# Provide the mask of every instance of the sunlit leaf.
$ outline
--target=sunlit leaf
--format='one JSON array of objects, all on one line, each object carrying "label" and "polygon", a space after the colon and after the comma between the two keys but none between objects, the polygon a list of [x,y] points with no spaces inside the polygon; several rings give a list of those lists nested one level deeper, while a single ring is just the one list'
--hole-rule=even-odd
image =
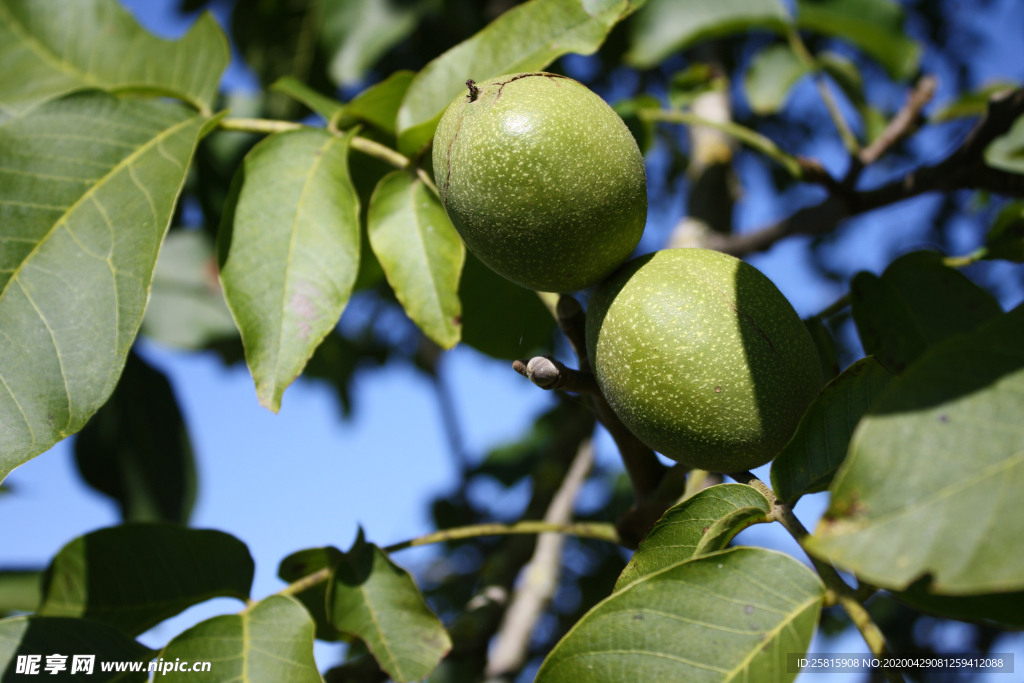
[{"label": "sunlit leaf", "polygon": [[805,653],[816,627],[825,589],[815,573],[790,556],[761,548],[739,547],[673,564],[628,585],[591,609],[554,648],[537,673],[537,683],[619,683],[627,681],[792,681],[797,673],[788,673],[787,653]]},{"label": "sunlit leaf", "polygon": [[204,230],[173,230],[166,237],[154,270],[149,303],[142,322],[141,333],[163,344],[186,349],[200,349],[215,341],[237,337],[238,332],[225,301],[219,280],[215,247],[212,240]]},{"label": "sunlit leaf", "polygon": [[427,336],[443,348],[451,348],[459,341],[461,330],[461,307],[458,297],[458,283],[465,257],[465,247],[436,195],[418,178],[405,171],[395,171],[381,180],[371,200],[368,221],[369,240],[391,286],[406,312]]},{"label": "sunlit leaf", "polygon": [[13,117],[0,126],[0,218],[0,330],[0,424],[0,477],[79,429],[112,393],[144,312],[155,261],[197,141],[212,121],[179,105],[155,101],[120,100],[95,90],[44,103],[25,117]]},{"label": "sunlit leaf", "polygon": [[831,487],[831,505],[809,546],[813,552],[853,571],[866,582],[901,591],[926,574],[931,576],[930,592],[944,596],[1024,590],[1024,569],[1019,550],[1024,544],[1024,437],[1019,421],[1024,408],[1024,306],[984,323],[973,332],[955,336],[931,349],[896,380],[862,420],[853,437],[847,457]]},{"label": "sunlit leaf", "polygon": [[465,80],[472,79],[479,82],[504,74],[539,70],[568,53],[591,54],[598,49],[613,26],[620,20],[643,4],[643,0],[531,0],[511,9],[473,36],[433,60],[416,75],[406,93],[397,118],[400,150],[411,155],[430,142],[438,122],[449,103],[465,89]]},{"label": "sunlit leaf", "polygon": [[422,14],[428,9],[431,3],[420,0],[323,0],[324,12],[321,22],[321,39],[329,58],[329,74],[336,83],[342,85],[357,84],[382,56],[414,31]]},{"label": "sunlit leaf", "polygon": [[116,0],[0,0],[0,73],[0,111],[16,113],[43,100],[84,88],[100,88],[112,91],[139,91],[176,97],[210,109],[216,94],[220,78],[230,59],[228,41],[210,13],[203,14],[184,37],[176,41],[162,40],[145,32]]},{"label": "sunlit leaf", "polygon": [[273,91],[284,94],[300,102],[313,111],[321,115],[325,120],[330,121],[341,114],[345,110],[345,105],[321,93],[295,78],[291,76],[284,76],[273,83],[269,88]]},{"label": "sunlit leaf", "polygon": [[985,162],[990,166],[1013,173],[1024,174],[1024,116],[1018,118],[1008,132],[992,141],[984,151]]},{"label": "sunlit leaf", "polygon": [[[149,680],[144,666],[154,653],[122,633],[105,624],[79,619],[52,617],[27,617],[23,616],[0,620],[0,673],[4,682],[31,680],[28,676],[35,674],[42,680],[48,680],[52,674],[46,670],[47,656],[57,653],[67,655],[66,669],[54,676],[54,680],[70,680],[96,682],[139,683]],[[95,654],[95,661],[90,675],[79,671],[72,679],[73,654]],[[100,662],[143,662],[142,669],[137,672],[103,671]],[[19,675],[16,670],[18,657],[37,657],[38,666],[31,674]]]},{"label": "sunlit leaf", "polygon": [[776,44],[767,47],[754,56],[744,78],[745,93],[753,111],[758,114],[765,115],[778,112],[784,105],[792,87],[811,70],[792,50],[788,45]]},{"label": "sunlit leaf", "polygon": [[314,623],[300,603],[291,597],[273,595],[237,614],[219,616],[202,622],[174,638],[159,654],[165,661],[212,662],[211,669],[199,675],[189,671],[172,671],[160,674],[156,679],[168,683],[200,680],[218,683],[322,683],[313,655]]},{"label": "sunlit leaf", "polygon": [[845,39],[853,43],[881,64],[894,79],[909,79],[917,71],[922,52],[919,44],[905,35],[903,31],[903,11],[899,4],[891,0],[797,0],[797,24],[799,28]]},{"label": "sunlit leaf", "polygon": [[335,326],[351,292],[357,274],[360,244],[359,202],[347,169],[349,135],[340,137],[323,130],[309,128],[270,136],[249,153],[235,183],[237,199],[226,215],[219,237],[220,274],[226,298],[240,331],[260,403],[276,413],[284,390],[300,373],[320,341]]},{"label": "sunlit leaf", "polygon": [[772,487],[778,497],[786,502],[794,502],[802,495],[825,490],[845,457],[852,432],[873,401],[885,390],[894,377],[871,356],[856,362],[828,384],[805,412],[793,437],[773,461],[771,472]]},{"label": "sunlit leaf", "polygon": [[399,108],[406,92],[415,74],[410,71],[396,71],[383,81],[363,91],[347,104],[345,108],[348,115],[375,126],[391,135],[395,135],[395,123]]},{"label": "sunlit leaf", "polygon": [[695,555],[698,547],[713,525],[739,511],[756,513],[751,516],[730,517],[732,523],[725,526],[729,534],[715,533],[721,546],[708,551],[721,549],[741,530],[758,520],[758,511],[761,522],[770,509],[770,505],[763,495],[750,486],[738,484],[720,484],[706,489],[669,509],[648,532],[617,581],[615,590],[619,591],[634,582]]},{"label": "sunlit leaf", "polygon": [[750,30],[763,30],[785,33],[790,22],[790,18],[783,4],[777,0],[650,0],[645,8],[636,17],[631,28],[631,47],[626,57],[627,61],[634,66],[645,69],[654,67],[673,53],[707,39],[740,33]]},{"label": "sunlit leaf", "polygon": [[328,613],[334,626],[341,631],[358,637],[365,643],[381,667],[398,683],[420,680],[429,674],[453,646],[445,628],[429,608],[411,576],[395,564],[377,546],[365,542],[361,531],[359,537],[332,574],[327,595]]},{"label": "sunlit leaf", "polygon": [[865,352],[873,356],[889,371],[897,374],[901,372],[928,347],[958,333],[970,331],[986,320],[1001,313],[1001,309],[993,297],[969,280],[960,272],[943,264],[941,255],[934,252],[919,251],[907,254],[892,262],[880,278],[864,271],[856,275],[851,284],[852,312]]},{"label": "sunlit leaf", "polygon": [[188,522],[195,496],[196,476],[191,445],[183,418],[168,379],[133,352],[129,354],[124,370],[111,398],[90,420],[77,437],[74,446],[76,464],[85,482],[118,503],[123,520],[137,522],[163,521],[184,524]]},{"label": "sunlit leaf", "polygon": [[237,539],[220,531],[191,529],[167,524],[128,524],[99,530],[74,539],[55,556],[47,572],[39,615],[82,617],[107,623],[131,635],[136,635],[193,605],[218,596],[248,599],[254,568],[253,562],[245,545]]}]

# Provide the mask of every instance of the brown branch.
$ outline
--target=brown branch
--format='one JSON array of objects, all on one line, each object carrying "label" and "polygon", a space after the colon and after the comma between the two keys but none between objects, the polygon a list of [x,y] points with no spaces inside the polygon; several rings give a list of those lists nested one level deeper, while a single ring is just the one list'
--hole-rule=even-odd
[{"label": "brown branch", "polygon": [[551,356],[547,355],[532,358],[528,360],[517,360],[513,362],[513,370],[526,377],[537,386],[546,390],[561,390],[576,393],[582,393],[596,396],[600,394],[600,390],[594,377],[591,373],[569,368]]},{"label": "brown branch", "polygon": [[898,180],[875,189],[856,192],[832,192],[826,200],[817,205],[800,209],[788,218],[756,231],[734,235],[710,235],[706,246],[739,257],[769,248],[782,239],[797,234],[820,235],[833,231],[842,220],[929,192],[945,192],[961,189],[982,189],[1011,196],[1024,197],[1024,175],[1009,173],[987,166],[984,161],[984,149],[996,138],[1006,133],[1017,118],[1024,114],[1024,87],[991,100],[986,114],[975,126],[957,150],[937,165],[920,167]]},{"label": "brown branch", "polygon": [[923,122],[922,110],[932,99],[938,84],[936,78],[932,76],[923,76],[916,84],[909,94],[905,103],[889,123],[881,135],[873,142],[859,153],[858,158],[861,164],[865,166],[872,164],[901,140],[915,132]]},{"label": "brown branch", "polygon": [[[544,533],[539,537],[532,557],[524,569],[523,576],[508,605],[499,630],[496,634],[485,672],[488,681],[510,681],[524,664],[527,657],[532,634],[538,621],[557,589],[565,537],[556,533]],[[576,499],[593,464],[593,447],[589,439],[582,442],[565,478],[552,500],[544,516],[544,522],[553,525],[569,525]]]}]

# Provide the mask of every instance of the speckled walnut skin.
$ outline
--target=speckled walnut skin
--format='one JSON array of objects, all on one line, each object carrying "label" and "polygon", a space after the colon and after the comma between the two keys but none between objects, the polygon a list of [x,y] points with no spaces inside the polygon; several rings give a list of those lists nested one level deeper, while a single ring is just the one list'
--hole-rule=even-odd
[{"label": "speckled walnut skin", "polygon": [[643,233],[647,209],[646,182],[643,157],[623,121],[601,98],[573,79],[546,73],[510,74],[477,84],[473,96],[468,89],[451,103],[437,127],[433,150],[434,174],[444,207],[470,250],[495,272],[520,285],[535,290],[566,293],[596,285],[629,257]]},{"label": "speckled walnut skin", "polygon": [[611,407],[630,430],[652,449],[688,466],[715,472],[733,472],[751,469],[770,461],[791,438],[804,411],[823,386],[820,362],[812,339],[795,311],[774,284],[754,267],[729,255],[702,249],[669,249],[634,259],[601,285],[592,296],[587,317],[587,350],[598,382]]}]

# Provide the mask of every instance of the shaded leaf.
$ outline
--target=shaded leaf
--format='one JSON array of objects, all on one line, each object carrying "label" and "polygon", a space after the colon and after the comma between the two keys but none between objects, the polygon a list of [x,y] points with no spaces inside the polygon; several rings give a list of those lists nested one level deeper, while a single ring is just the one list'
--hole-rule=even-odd
[{"label": "shaded leaf", "polygon": [[211,110],[221,76],[230,59],[229,42],[210,13],[204,13],[181,40],[167,41],[148,34],[116,0],[77,0],[70,4],[61,0],[0,0],[0,70],[5,74],[0,83],[0,110],[14,115],[41,101],[84,88],[100,88],[112,91],[139,91],[172,96]]},{"label": "shaded leaf", "polygon": [[111,398],[90,420],[75,440],[74,449],[76,463],[85,483],[118,502],[123,520],[135,522],[161,521],[184,524],[188,522],[195,496],[196,476],[192,450],[186,427],[170,384],[165,376],[132,352],[128,357],[124,370]]},{"label": "shaded leaf", "polygon": [[[694,556],[704,537],[716,523],[726,518],[739,522],[734,526],[728,524],[716,530],[716,538],[728,537],[723,541],[716,542],[722,547],[736,534],[751,523],[746,513],[754,509],[760,511],[761,522],[770,509],[770,505],[763,495],[750,486],[739,484],[720,484],[703,490],[669,509],[648,532],[616,583],[615,591],[619,591],[638,580]],[[738,519],[728,517],[742,510],[744,512]],[[721,533],[728,529],[732,535]]]},{"label": "shaded leaf", "polygon": [[397,298],[409,316],[427,336],[443,348],[450,349],[459,341],[461,334],[461,305],[458,298],[458,286],[466,252],[465,247],[436,195],[418,178],[405,171],[394,171],[381,180],[371,199],[368,217],[368,234],[371,245]]},{"label": "shaded leaf", "polygon": [[893,592],[894,597],[906,604],[925,613],[946,618],[992,625],[1002,628],[1020,629],[1024,628],[1024,592],[1002,593],[962,596],[950,596],[938,595],[928,592],[927,578],[913,584],[904,591]]},{"label": "shaded leaf", "polygon": [[219,280],[215,246],[205,231],[195,230],[173,230],[166,237],[154,270],[149,303],[142,322],[141,333],[163,344],[184,349],[202,349],[214,342],[237,337],[238,332],[225,301]]},{"label": "shaded leaf", "polygon": [[319,92],[292,76],[282,76],[270,86],[270,90],[284,94],[300,102],[313,111],[319,114],[328,122],[339,116],[345,109],[345,105]]},{"label": "shaded leaf", "polygon": [[993,82],[975,90],[960,94],[957,98],[934,113],[930,118],[931,123],[938,123],[963,118],[980,116],[986,113],[990,100],[994,97],[1008,92],[1019,87],[1019,83],[1005,82]]},{"label": "shaded leaf", "polygon": [[236,181],[237,200],[226,215],[219,237],[220,275],[228,305],[239,328],[260,404],[277,413],[284,390],[298,376],[321,340],[336,324],[352,290],[357,273],[359,254],[359,202],[347,169],[348,144],[352,134],[340,137],[323,130],[309,128],[270,136],[254,148],[247,157]]},{"label": "shaded leaf", "polygon": [[53,559],[44,580],[43,601],[39,610],[40,615],[82,617],[107,623],[131,635],[136,635],[193,605],[217,596],[248,598],[254,570],[253,562],[245,545],[234,537],[219,531],[190,529],[168,524],[127,524],[95,531],[71,541]]},{"label": "shaded leaf", "polygon": [[854,44],[881,64],[893,78],[900,80],[910,78],[918,69],[922,51],[919,44],[905,35],[903,31],[903,11],[899,4],[891,0],[797,0],[797,24],[799,28],[845,39]]},{"label": "shaded leaf", "polygon": [[1024,262],[1024,201],[1016,201],[1008,204],[1001,210],[985,238],[986,259],[1004,259],[1019,263]]},{"label": "shaded leaf", "polygon": [[[94,682],[113,681],[120,683],[131,683],[147,681],[149,677],[145,671],[133,672],[104,672],[99,665],[100,661],[131,662],[147,662],[153,655],[152,651],[116,630],[104,624],[80,619],[53,617],[22,617],[0,619],[0,681],[25,681],[27,676],[16,673],[18,656],[40,656],[37,672],[47,679],[51,676],[44,668],[47,662],[46,657],[55,653],[68,654],[62,679]],[[70,677],[72,654],[96,654],[96,663],[91,674],[80,674]]]},{"label": "shaded leaf", "polygon": [[317,348],[304,371],[304,379],[318,378],[325,380],[331,384],[337,393],[341,403],[342,413],[345,417],[350,415],[352,408],[351,385],[356,372],[361,368],[379,366],[385,363],[389,356],[390,349],[386,342],[375,337],[372,333],[360,336],[353,340],[343,336],[335,330],[327,335],[322,343]]},{"label": "shaded leaf", "polygon": [[[334,567],[344,558],[344,554],[336,548],[330,546],[301,550],[291,554],[281,561],[278,571],[278,577],[289,584],[327,567]],[[324,581],[292,596],[303,604],[312,617],[316,625],[316,638],[325,641],[339,641],[343,636],[329,621],[326,608],[326,595],[328,583]]]},{"label": "shaded leaf", "polygon": [[668,92],[669,101],[673,108],[682,109],[689,107],[703,94],[714,91],[723,91],[728,89],[729,83],[728,79],[720,74],[720,70],[710,64],[700,63],[694,63],[681,71],[674,73],[669,83]]},{"label": "shaded leaf", "polygon": [[655,139],[656,126],[654,121],[647,119],[642,119],[638,116],[638,112],[647,109],[661,109],[661,102],[654,96],[645,93],[632,98],[617,102],[613,107],[614,111],[621,117],[633,136],[642,154],[646,154]]},{"label": "shaded leaf", "polygon": [[992,167],[1013,173],[1024,174],[1024,116],[1018,118],[1008,132],[992,141],[985,149],[984,157],[987,164]]},{"label": "shaded leaf", "polygon": [[957,271],[943,264],[941,255],[934,252],[920,251],[906,254],[890,264],[880,278],[866,272],[858,273],[851,283],[852,312],[865,352],[873,356],[890,372],[899,374],[927,348],[955,334],[970,331],[986,320],[999,314],[1001,310],[994,298]]},{"label": "shaded leaf", "polygon": [[[39,571],[0,570],[0,617],[13,612],[34,612],[40,604],[42,593],[41,591],[43,572]],[[0,666],[0,671],[4,670]]]},{"label": "shaded leaf", "polygon": [[428,675],[451,648],[452,644],[445,628],[429,608],[411,576],[395,564],[377,546],[365,542],[360,530],[359,538],[331,576],[327,596],[328,613],[335,627],[362,640],[385,672],[398,683],[404,683],[421,679]]},{"label": "shaded leaf", "polygon": [[755,55],[751,61],[744,79],[745,94],[754,112],[761,115],[773,114],[782,109],[793,86],[804,76],[810,72],[810,68],[786,44],[775,44],[765,48]]},{"label": "shaded leaf", "polygon": [[642,12],[638,14],[631,27],[631,47],[625,58],[633,66],[644,69],[652,68],[674,53],[704,40],[740,33],[754,29],[785,33],[790,22],[790,18],[783,4],[777,0],[717,0],[710,2],[703,0],[650,0]]},{"label": "shaded leaf", "polygon": [[465,81],[470,78],[479,82],[504,74],[539,70],[568,53],[593,54],[615,24],[643,4],[643,0],[531,0],[509,10],[472,37],[452,48],[425,66],[411,82],[398,113],[397,126],[400,150],[407,154],[417,153],[431,140],[440,117],[451,101],[465,90]]},{"label": "shaded leaf", "polygon": [[28,117],[14,117],[0,125],[0,220],[4,232],[0,245],[0,384],[0,481],[14,468],[79,430],[112,393],[144,313],[155,260],[197,142],[212,121],[179,105],[155,101],[120,100],[95,90],[44,103]]},{"label": "shaded leaf", "polygon": [[797,674],[787,672],[787,653],[805,653],[819,617],[825,589],[815,573],[790,556],[761,548],[739,547],[672,564],[619,590],[590,610],[551,651],[537,675],[537,683],[619,683],[625,680],[648,681],[792,681]]},{"label": "shaded leaf", "polygon": [[363,91],[345,106],[348,115],[375,126],[391,135],[395,135],[395,123],[399,108],[406,92],[415,74],[411,71],[400,70],[391,74],[383,81]]},{"label": "shaded leaf", "polygon": [[926,574],[932,575],[931,592],[944,595],[963,595],[1024,589],[1024,570],[1019,551],[1024,545],[1024,435],[1019,423],[1024,406],[1024,306],[990,320],[971,333],[956,336],[928,351],[876,401],[854,434],[847,458],[832,484],[831,506],[808,547],[814,552],[856,572],[863,580],[893,590],[902,590]]},{"label": "shaded leaf", "polygon": [[886,389],[895,377],[870,356],[854,363],[835,379],[828,383],[804,414],[792,438],[773,461],[771,471],[772,488],[780,499],[793,504],[802,495],[825,490],[845,457],[852,432],[873,401]]},{"label": "shaded leaf", "polygon": [[823,379],[827,383],[839,375],[840,369],[836,346],[834,341],[828,329],[820,318],[812,317],[803,321],[815,345],[822,368]]},{"label": "shaded leaf", "polygon": [[[272,595],[238,614],[219,616],[202,622],[174,638],[159,654],[165,661],[212,661],[211,671],[203,673],[202,680],[214,683],[322,683],[313,655],[314,623],[300,603],[291,597]],[[172,672],[160,674],[159,680],[171,683],[178,681],[196,681],[196,676],[191,672]]]},{"label": "shaded leaf", "polygon": [[463,309],[462,342],[492,357],[508,360],[531,357],[535,351],[547,352],[551,350],[556,323],[554,318],[535,293],[505,279],[480,262],[472,253],[467,252],[459,293]]},{"label": "shaded leaf", "polygon": [[321,40],[329,57],[329,74],[336,84],[348,86],[358,83],[383,55],[411,34],[417,26],[420,18],[431,3],[422,1],[380,0],[323,0],[324,14],[321,25]]}]

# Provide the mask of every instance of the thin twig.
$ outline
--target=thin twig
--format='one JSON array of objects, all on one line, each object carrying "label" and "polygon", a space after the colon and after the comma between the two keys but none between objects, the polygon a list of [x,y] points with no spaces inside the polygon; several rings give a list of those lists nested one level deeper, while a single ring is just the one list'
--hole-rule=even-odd
[{"label": "thin twig", "polygon": [[[532,634],[541,615],[553,596],[558,584],[565,535],[544,533],[538,539],[532,558],[525,568],[521,582],[515,589],[496,636],[488,661],[485,674],[489,681],[506,681],[521,669],[526,660]],[[582,442],[566,476],[545,513],[544,521],[550,524],[569,524],[576,499],[593,464],[593,447],[589,439]]]},{"label": "thin twig", "polygon": [[938,84],[937,79],[932,76],[924,76],[918,80],[915,86],[910,92],[905,103],[889,123],[881,135],[867,147],[860,151],[858,158],[861,164],[865,166],[872,164],[901,140],[910,135],[923,123],[922,109],[930,102],[934,95]]},{"label": "thin twig", "polygon": [[991,101],[988,112],[977,124],[958,149],[943,161],[933,166],[920,167],[898,180],[872,190],[844,193],[832,193],[823,203],[801,209],[788,218],[756,231],[727,236],[711,235],[706,246],[739,257],[768,249],[778,241],[795,234],[821,235],[833,231],[842,220],[908,199],[927,192],[944,192],[959,189],[982,189],[1011,196],[1024,197],[1024,175],[1009,173],[984,165],[984,150],[991,141],[1007,132],[1015,120],[1024,113],[1024,87]]},{"label": "thin twig", "polygon": [[583,393],[595,396],[600,396],[601,392],[594,377],[591,373],[569,368],[550,355],[545,355],[532,358],[528,360],[517,360],[513,362],[513,369],[520,374],[528,378],[537,386],[547,390],[561,390],[576,393]]},{"label": "thin twig", "polygon": [[[867,643],[873,654],[880,656],[890,654],[883,635],[863,606],[857,599],[857,593],[840,576],[831,564],[823,561],[808,553],[813,565],[822,579],[827,589],[835,593],[838,602],[847,612]],[[805,540],[810,534],[793,512],[791,506],[778,499],[770,487],[748,471],[727,474],[737,482],[749,485],[765,496],[771,506],[770,518],[780,522],[795,540],[803,547]],[[887,667],[881,667],[883,673],[891,683],[904,683],[903,677],[897,670]]]}]

